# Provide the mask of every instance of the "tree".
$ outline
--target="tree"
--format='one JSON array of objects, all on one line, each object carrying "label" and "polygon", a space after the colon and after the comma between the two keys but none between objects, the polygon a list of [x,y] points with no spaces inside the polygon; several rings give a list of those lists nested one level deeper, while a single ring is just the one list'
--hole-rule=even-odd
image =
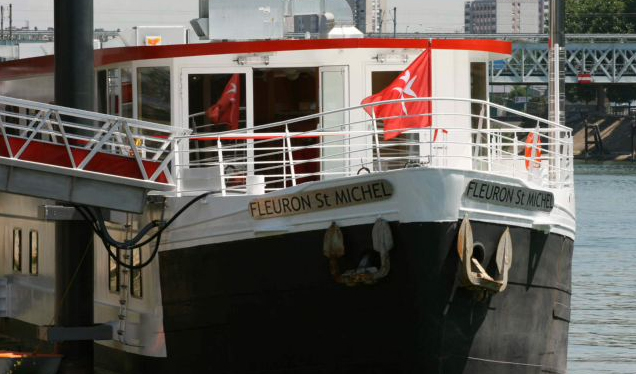
[{"label": "tree", "polygon": [[630,12],[636,9],[636,0],[566,0],[566,10],[565,25],[567,33],[634,33],[636,29],[636,24]]}]

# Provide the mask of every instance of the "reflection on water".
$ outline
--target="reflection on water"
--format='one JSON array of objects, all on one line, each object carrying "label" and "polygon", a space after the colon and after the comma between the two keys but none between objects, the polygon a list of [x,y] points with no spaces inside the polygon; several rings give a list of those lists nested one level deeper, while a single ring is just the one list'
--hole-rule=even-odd
[{"label": "reflection on water", "polygon": [[568,368],[569,374],[597,373],[636,374],[636,165],[629,163],[616,164],[580,164],[575,167],[577,208],[577,232],[573,263],[573,275],[572,322],[570,326]]}]

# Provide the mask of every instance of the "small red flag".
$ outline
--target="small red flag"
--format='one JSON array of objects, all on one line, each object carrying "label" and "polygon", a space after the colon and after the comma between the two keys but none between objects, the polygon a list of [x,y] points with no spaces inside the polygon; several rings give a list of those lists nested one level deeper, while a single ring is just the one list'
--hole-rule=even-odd
[{"label": "small red flag", "polygon": [[[431,49],[428,48],[395,80],[380,92],[364,99],[361,104],[366,104],[388,100],[396,100],[410,98],[422,98],[431,97],[432,92],[431,77]],[[365,107],[365,111],[371,116],[374,111],[376,118],[384,118],[405,116],[405,118],[384,119],[384,140],[390,140],[402,133],[394,130],[431,127],[432,121],[429,115],[432,111],[431,101],[417,101],[415,102],[406,102]]]},{"label": "small red flag", "polygon": [[240,109],[241,93],[240,74],[233,74],[232,76],[226,85],[221,96],[218,101],[206,110],[206,115],[213,124],[219,125],[224,124],[228,126],[228,130],[237,130],[239,126]]}]

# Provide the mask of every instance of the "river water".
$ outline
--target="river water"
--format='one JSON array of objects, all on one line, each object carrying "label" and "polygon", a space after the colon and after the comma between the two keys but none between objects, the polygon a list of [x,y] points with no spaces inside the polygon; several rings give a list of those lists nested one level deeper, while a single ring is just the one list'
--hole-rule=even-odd
[{"label": "river water", "polygon": [[576,164],[575,178],[577,213],[577,233],[574,253],[572,282],[573,286],[572,307],[569,341],[568,374],[599,373],[632,374],[636,372],[636,165],[629,163],[615,164]]}]

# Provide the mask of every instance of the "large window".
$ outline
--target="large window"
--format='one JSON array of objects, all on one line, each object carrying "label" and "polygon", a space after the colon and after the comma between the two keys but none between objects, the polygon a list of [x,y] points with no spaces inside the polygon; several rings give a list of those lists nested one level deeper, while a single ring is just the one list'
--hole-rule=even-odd
[{"label": "large window", "polygon": [[22,230],[16,227],[13,231],[13,271],[18,272],[22,272]]},{"label": "large window", "polygon": [[[319,69],[312,67],[306,68],[271,68],[254,70],[254,121],[256,125],[278,122],[318,113],[319,109]],[[255,155],[260,164],[255,165],[255,173],[266,176],[267,183],[266,188],[278,188],[292,184],[288,177],[291,173],[291,169],[288,164],[285,168],[271,168],[277,163],[283,164],[283,154],[271,151],[270,147],[283,147],[284,140],[265,143],[261,142],[256,145]],[[320,163],[304,161],[319,158],[320,154],[319,148],[312,146],[318,142],[316,138],[297,138],[290,141],[295,149],[292,154],[295,163],[294,170],[296,174],[306,174],[311,176],[297,179],[296,183],[302,183],[318,179],[314,174],[319,171]],[[318,119],[311,119],[300,122],[296,121],[288,127],[290,132],[303,132],[318,129]],[[266,130],[270,132],[286,131],[284,125]]]},{"label": "large window", "polygon": [[[189,111],[188,120],[190,129],[195,133],[216,132],[246,128],[246,83],[245,74],[238,73],[234,74],[188,74]],[[190,162],[191,167],[206,166],[218,159],[218,152],[208,152],[217,145],[216,141],[210,140],[192,140],[189,146],[191,151]],[[224,156],[236,161],[245,155],[244,150],[236,150]],[[232,166],[233,169],[227,172],[242,174],[246,171],[242,165],[240,168]],[[233,146],[244,141],[230,141],[225,141],[223,145]]]},{"label": "large window", "polygon": [[138,107],[138,118],[142,120],[166,124],[170,124],[171,119],[170,94],[170,67],[144,67],[137,69]]}]

